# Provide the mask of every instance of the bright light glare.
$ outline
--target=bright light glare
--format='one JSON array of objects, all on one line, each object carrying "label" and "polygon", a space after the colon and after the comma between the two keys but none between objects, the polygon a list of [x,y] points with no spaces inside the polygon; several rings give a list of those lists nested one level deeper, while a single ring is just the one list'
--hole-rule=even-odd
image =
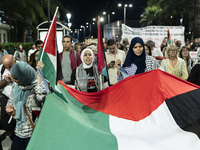
[{"label": "bright light glare", "polygon": [[121,7],[123,5],[120,3],[119,2],[118,7]]},{"label": "bright light glare", "polygon": [[101,16],[100,21],[103,22],[104,20],[103,16],[102,18]]}]

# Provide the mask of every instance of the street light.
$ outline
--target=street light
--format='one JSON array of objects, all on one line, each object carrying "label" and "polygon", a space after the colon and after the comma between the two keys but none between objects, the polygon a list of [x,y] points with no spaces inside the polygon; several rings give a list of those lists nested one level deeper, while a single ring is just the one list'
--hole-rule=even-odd
[{"label": "street light", "polygon": [[69,22],[70,22],[71,16],[71,14],[69,13],[66,14],[68,21]]},{"label": "street light", "polygon": [[69,22],[68,25],[70,29],[72,25],[73,24]]},{"label": "street light", "polygon": [[[126,7],[132,7],[132,4],[127,5],[129,4],[125,4],[124,7],[124,24],[126,24]],[[120,3],[119,2],[118,7],[121,7],[123,5]]]},{"label": "street light", "polygon": [[68,21],[68,25],[70,29],[72,25],[72,23],[70,22],[71,16],[71,14],[69,13],[66,14]]},{"label": "street light", "polygon": [[85,26],[80,25],[82,26],[80,27],[84,29],[84,43],[85,41]]},{"label": "street light", "polygon": [[104,18],[102,16],[100,19],[100,22],[103,22],[104,20]]},{"label": "street light", "polygon": [[91,23],[86,22],[86,28],[89,28],[89,36],[91,36]]},{"label": "street light", "polygon": [[[110,14],[108,13],[107,12],[108,16],[108,24],[110,24]],[[104,15],[106,15],[106,12],[103,12]],[[116,12],[112,12],[113,16],[115,13]]]}]

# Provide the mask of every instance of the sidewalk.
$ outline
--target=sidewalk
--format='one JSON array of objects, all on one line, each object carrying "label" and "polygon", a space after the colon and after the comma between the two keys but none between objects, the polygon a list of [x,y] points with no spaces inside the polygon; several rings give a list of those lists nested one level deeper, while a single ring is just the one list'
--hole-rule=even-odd
[{"label": "sidewalk", "polygon": [[10,136],[6,136],[6,139],[2,141],[2,144],[3,150],[11,150],[11,144],[12,142],[10,138],[8,137]]}]

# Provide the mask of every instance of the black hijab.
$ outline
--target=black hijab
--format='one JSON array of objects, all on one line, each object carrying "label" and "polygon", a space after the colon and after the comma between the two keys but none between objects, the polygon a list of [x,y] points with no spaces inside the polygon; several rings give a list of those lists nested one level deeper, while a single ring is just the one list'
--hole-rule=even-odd
[{"label": "black hijab", "polygon": [[[137,66],[137,70],[135,74],[137,74],[145,72],[146,65],[145,60],[146,60],[146,56],[145,51],[144,44],[143,40],[139,37],[136,37],[131,40],[131,44],[127,55],[125,61],[124,65],[122,66],[127,67],[131,66],[132,62],[133,63]],[[138,56],[134,53],[133,48],[134,47],[136,43],[138,43],[142,45],[143,47],[143,51],[141,55],[139,56]]]}]

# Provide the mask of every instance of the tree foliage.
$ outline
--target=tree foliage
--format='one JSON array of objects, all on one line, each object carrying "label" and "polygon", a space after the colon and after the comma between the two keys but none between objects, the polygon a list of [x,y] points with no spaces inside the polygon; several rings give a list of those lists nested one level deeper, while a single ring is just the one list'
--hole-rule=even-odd
[{"label": "tree foliage", "polygon": [[[25,30],[26,32],[29,28],[30,29],[34,32],[32,33],[36,33],[36,29],[37,25],[44,21],[48,20],[47,14],[48,9],[47,0],[3,0],[0,4],[1,11],[5,12],[4,13],[0,13],[0,17],[2,17],[2,20],[6,21],[12,28],[12,33],[11,37],[13,38],[12,41],[25,42]],[[57,7],[56,0],[50,0],[51,4],[50,8],[51,15],[52,17]],[[61,8],[64,9],[64,8],[61,4]]]},{"label": "tree foliage", "polygon": [[146,8],[145,8],[144,12],[141,14],[141,18],[140,23],[143,25],[141,26],[152,25],[157,25],[158,20],[157,22],[158,15],[162,10],[162,9],[156,6],[150,6]]},{"label": "tree foliage", "polygon": [[[151,25],[155,24],[156,21],[157,25],[180,25],[180,21],[181,17],[183,20],[183,24],[185,24],[190,21],[189,20],[190,17],[188,16],[192,16],[194,7],[194,3],[193,0],[181,0],[177,1],[173,0],[148,0],[147,4],[148,4],[147,8],[146,8],[141,16],[141,20],[140,21],[142,25],[142,26]],[[146,21],[147,20],[149,21]]]}]

